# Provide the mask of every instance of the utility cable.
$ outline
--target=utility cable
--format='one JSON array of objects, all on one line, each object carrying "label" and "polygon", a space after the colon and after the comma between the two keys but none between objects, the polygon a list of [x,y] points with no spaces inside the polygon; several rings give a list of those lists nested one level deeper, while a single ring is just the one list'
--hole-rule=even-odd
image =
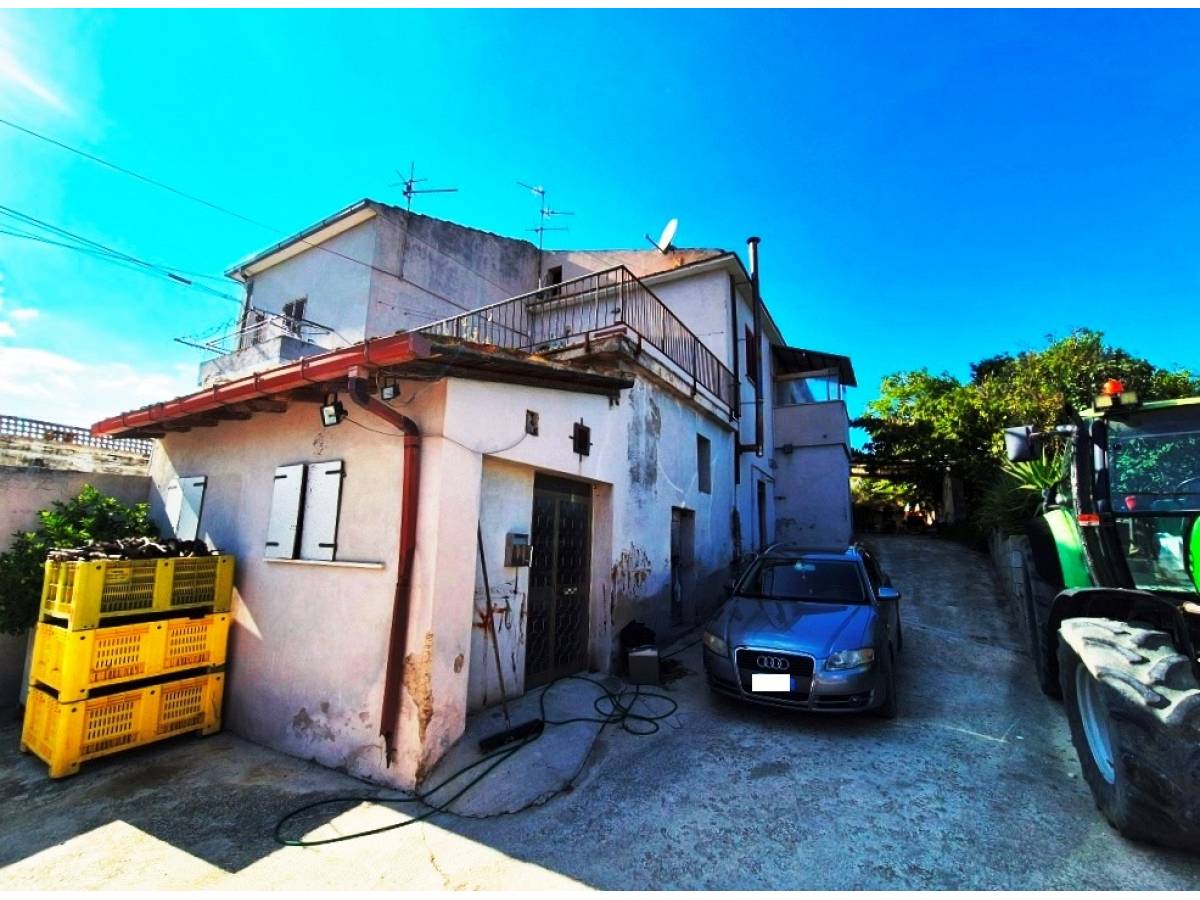
[{"label": "utility cable", "polygon": [[[166,183],[110,161],[4,118],[0,117],[0,124],[67,151],[107,168],[254,226],[287,237],[290,232],[263,222],[170,185]],[[403,277],[397,273],[322,245],[313,243],[302,237],[295,237],[296,241],[314,249],[331,254],[349,262],[363,266],[380,274],[404,281]],[[377,302],[399,312],[406,312],[420,315],[421,311],[378,300]],[[445,301],[466,311],[471,311],[447,298],[441,297]]]},{"label": "utility cable", "polygon": [[[306,804],[287,813],[276,822],[273,832],[274,841],[284,846],[310,847],[343,842],[394,830],[411,825],[440,813],[457,815],[448,808],[480,783],[496,768],[540,737],[539,733],[497,750],[452,773],[428,790],[417,790],[405,797],[382,797],[370,795],[341,795]],[[660,730],[660,723],[678,710],[677,702],[663,693],[644,691],[639,687],[614,692],[593,679],[577,675],[557,679],[542,689],[539,699],[540,716],[546,727],[583,723],[600,724],[578,768],[550,797],[555,796],[570,788],[583,770],[601,733],[608,725],[618,725],[633,735],[651,735]],[[284,837],[287,826],[305,812],[330,805],[347,803],[418,804],[426,808],[411,819],[380,827],[324,839],[312,840]],[[554,686],[568,680],[583,681],[600,689],[601,693],[593,701],[594,716],[580,716],[557,720],[548,719],[546,712],[546,698]],[[482,766],[482,770],[445,800],[435,800],[434,796],[464,776]],[[668,706],[661,711],[634,712],[635,704],[649,700],[663,701]]]},{"label": "utility cable", "polygon": [[[176,283],[184,285],[241,305],[241,300],[207,285],[197,283],[166,266],[139,258],[4,205],[0,204],[0,213],[26,227],[20,229],[11,226],[1,233],[73,250],[143,271],[163,276]],[[31,227],[39,228],[55,236],[65,238],[65,242],[57,240],[26,230]],[[187,273],[199,277],[213,277]]]}]

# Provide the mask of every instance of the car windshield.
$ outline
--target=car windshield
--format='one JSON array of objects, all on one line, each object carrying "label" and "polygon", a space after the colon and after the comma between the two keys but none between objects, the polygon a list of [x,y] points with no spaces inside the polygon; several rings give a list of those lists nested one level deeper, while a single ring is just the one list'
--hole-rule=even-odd
[{"label": "car windshield", "polygon": [[849,560],[763,558],[757,561],[740,586],[738,593],[743,596],[788,600],[861,604],[866,602],[864,587],[856,565]]}]

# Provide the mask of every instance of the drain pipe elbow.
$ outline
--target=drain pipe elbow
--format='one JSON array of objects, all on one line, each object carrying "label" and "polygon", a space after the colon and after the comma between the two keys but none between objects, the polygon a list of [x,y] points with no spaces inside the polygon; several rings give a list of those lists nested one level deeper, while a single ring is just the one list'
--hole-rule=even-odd
[{"label": "drain pipe elbow", "polygon": [[415,555],[420,473],[420,430],[416,423],[371,394],[365,373],[357,367],[349,372],[348,392],[354,404],[394,427],[403,435],[403,471],[396,581],[386,660],[385,679],[380,720],[380,733],[384,740],[386,765],[390,767],[395,759],[397,746],[396,733],[404,684],[404,662],[407,650],[408,629],[411,612],[411,588],[413,559]]}]

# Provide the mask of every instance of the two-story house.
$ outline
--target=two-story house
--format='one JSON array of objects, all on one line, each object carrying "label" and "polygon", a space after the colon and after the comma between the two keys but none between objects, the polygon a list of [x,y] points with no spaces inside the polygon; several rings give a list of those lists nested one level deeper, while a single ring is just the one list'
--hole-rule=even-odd
[{"label": "two-story house", "polygon": [[155,438],[152,509],[163,525],[238,555],[238,570],[227,721],[232,729],[256,741],[385,783],[411,788],[462,733],[468,712],[514,695],[573,671],[615,669],[620,629],[639,620],[665,638],[693,626],[719,602],[733,560],[782,536],[807,543],[844,544],[850,539],[847,425],[842,390],[855,382],[848,358],[788,347],[758,296],[754,239],[748,268],[734,252],[712,250],[555,251],[364,200],[232,268],[230,274],[245,284],[245,311],[226,353],[203,364],[197,393],[100,421],[97,434]]}]

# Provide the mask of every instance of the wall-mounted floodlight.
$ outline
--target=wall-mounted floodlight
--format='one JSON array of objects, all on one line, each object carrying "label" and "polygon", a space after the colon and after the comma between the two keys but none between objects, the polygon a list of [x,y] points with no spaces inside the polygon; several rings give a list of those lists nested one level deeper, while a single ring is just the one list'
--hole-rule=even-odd
[{"label": "wall-mounted floodlight", "polygon": [[343,404],[339,401],[336,393],[331,393],[326,396],[325,402],[321,408],[321,419],[323,426],[328,427],[334,426],[338,424],[347,416],[347,412]]}]

